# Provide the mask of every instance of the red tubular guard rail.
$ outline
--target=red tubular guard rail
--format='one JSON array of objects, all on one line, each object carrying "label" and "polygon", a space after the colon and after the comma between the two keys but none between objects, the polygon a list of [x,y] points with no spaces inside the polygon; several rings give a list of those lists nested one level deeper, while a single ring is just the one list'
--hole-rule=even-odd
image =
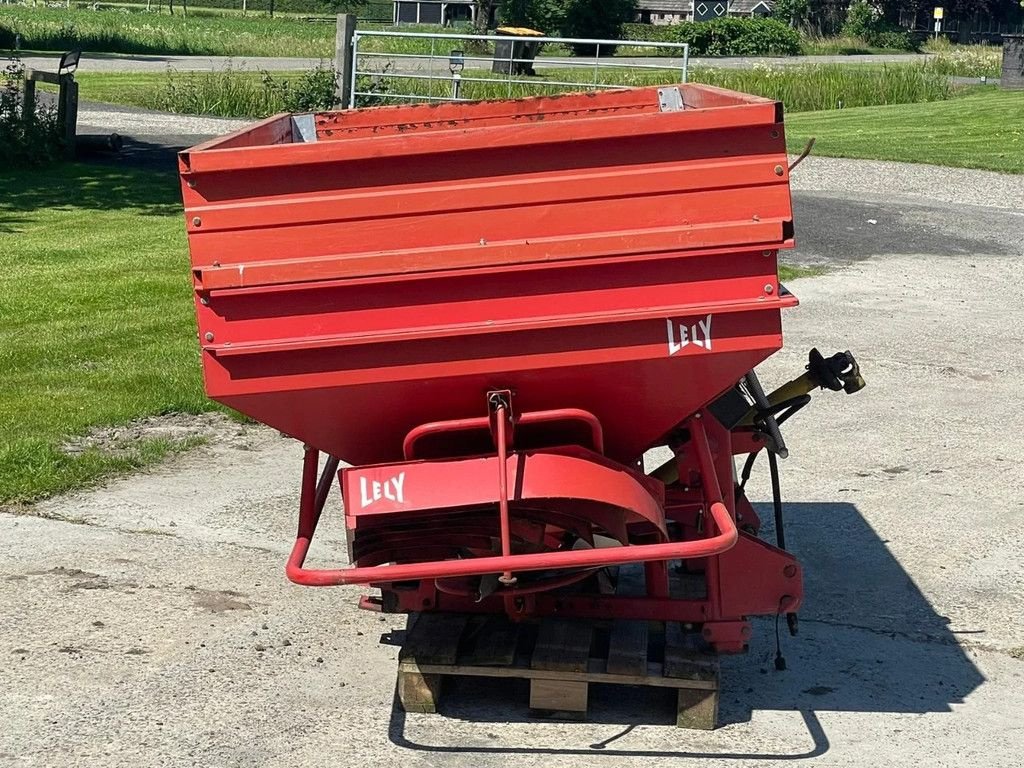
[{"label": "red tubular guard rail", "polygon": [[[591,433],[592,446],[596,452],[604,454],[604,445],[603,430],[596,416],[586,410],[571,408],[527,412],[514,417],[514,423],[518,426],[528,426],[547,422],[570,421],[581,422],[589,428]],[[488,430],[491,426],[490,417],[472,417],[470,418],[426,423],[415,428],[408,433],[403,443],[403,453],[406,460],[415,459],[415,447],[417,442],[427,436],[461,431]]]},{"label": "red tubular guard rail", "polygon": [[701,415],[697,413],[688,420],[692,443],[699,463],[705,497],[716,534],[696,541],[672,542],[611,548],[537,553],[341,569],[304,569],[303,565],[322,510],[322,499],[306,490],[316,486],[318,451],[308,447],[303,470],[303,486],[297,538],[286,566],[287,579],[304,586],[361,585],[542,570],[604,567],[639,562],[700,558],[722,554],[733,546],[738,538],[737,528],[723,500]]}]

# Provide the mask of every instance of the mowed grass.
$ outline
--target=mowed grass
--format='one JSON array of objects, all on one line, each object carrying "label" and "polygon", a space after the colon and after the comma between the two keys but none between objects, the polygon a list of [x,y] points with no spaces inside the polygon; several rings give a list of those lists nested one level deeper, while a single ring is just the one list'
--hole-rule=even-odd
[{"label": "mowed grass", "polygon": [[814,154],[829,156],[899,161],[983,169],[1019,174],[1024,173],[1024,93],[987,88],[955,99],[935,103],[870,107],[788,115],[786,119],[787,135],[791,151],[800,151],[811,136],[817,137]]},{"label": "mowed grass", "polygon": [[203,396],[192,306],[187,253],[177,180],[172,174],[145,173],[100,166],[70,164],[50,169],[0,173],[0,415],[0,502],[25,501],[85,485],[105,475],[142,466],[179,447],[162,439],[140,443],[114,455],[93,449],[74,456],[60,448],[65,439],[87,433],[91,427],[124,424],[136,418],[170,412],[197,412],[215,407]]}]

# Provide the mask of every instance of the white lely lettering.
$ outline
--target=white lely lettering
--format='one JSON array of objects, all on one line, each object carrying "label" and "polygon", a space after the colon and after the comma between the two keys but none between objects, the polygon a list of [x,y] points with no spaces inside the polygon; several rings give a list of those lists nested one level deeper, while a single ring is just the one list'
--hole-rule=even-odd
[{"label": "white lely lettering", "polygon": [[405,472],[401,473],[382,482],[375,480],[369,480],[365,477],[360,477],[360,497],[361,507],[365,508],[382,499],[404,504],[404,488]]},{"label": "white lely lettering", "polygon": [[666,319],[669,356],[674,356],[691,344],[709,351],[712,349],[712,315],[708,314],[705,318],[699,319],[693,323]]}]

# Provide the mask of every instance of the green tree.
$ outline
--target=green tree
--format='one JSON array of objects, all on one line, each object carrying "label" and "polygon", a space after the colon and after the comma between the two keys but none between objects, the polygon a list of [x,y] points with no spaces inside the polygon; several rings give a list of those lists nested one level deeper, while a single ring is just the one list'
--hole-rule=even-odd
[{"label": "green tree", "polygon": [[474,0],[475,15],[474,26],[474,32],[477,34],[486,34],[490,23],[491,15],[495,6],[495,0]]},{"label": "green tree", "polygon": [[510,26],[526,27],[541,31],[548,35],[554,35],[560,31],[565,20],[565,3],[560,0],[504,0],[500,9],[500,17],[503,24]]},{"label": "green tree", "polygon": [[[622,25],[635,18],[636,8],[636,0],[568,0],[564,3],[565,17],[561,31],[565,37],[600,39],[621,39]],[[595,46],[591,45],[575,45],[575,52],[580,55],[593,55]],[[603,55],[613,55],[614,49],[610,46],[602,46],[599,52]]]}]

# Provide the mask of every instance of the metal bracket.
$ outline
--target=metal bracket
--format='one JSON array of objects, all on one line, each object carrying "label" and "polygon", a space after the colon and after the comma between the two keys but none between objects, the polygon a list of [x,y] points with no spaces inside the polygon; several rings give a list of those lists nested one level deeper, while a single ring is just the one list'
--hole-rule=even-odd
[{"label": "metal bracket", "polygon": [[291,116],[292,126],[292,138],[294,143],[300,143],[317,142],[317,137],[315,123],[313,114],[299,114]]},{"label": "metal bracket", "polygon": [[675,112],[685,110],[685,106],[681,92],[678,87],[666,87],[658,89],[659,107],[661,112]]}]

